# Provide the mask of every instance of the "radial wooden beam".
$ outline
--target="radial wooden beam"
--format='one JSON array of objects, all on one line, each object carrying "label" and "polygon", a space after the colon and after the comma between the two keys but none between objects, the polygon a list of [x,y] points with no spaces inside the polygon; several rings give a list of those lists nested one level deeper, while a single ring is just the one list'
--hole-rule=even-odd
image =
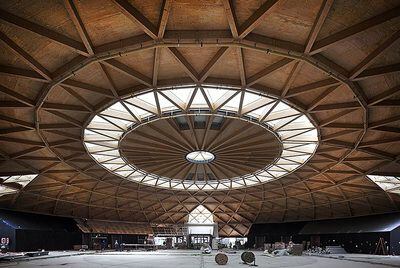
[{"label": "radial wooden beam", "polygon": [[246,79],[246,74],[244,62],[245,59],[244,58],[243,49],[241,48],[237,48],[237,52],[238,62],[239,71],[241,83],[242,86],[245,86],[247,84]]},{"label": "radial wooden beam", "polygon": [[239,35],[238,30],[237,21],[233,5],[232,0],[222,0],[229,25],[231,31],[234,38],[238,38]]},{"label": "radial wooden beam", "polygon": [[153,66],[152,83],[153,87],[156,87],[157,85],[158,78],[159,66],[160,62],[161,48],[155,48],[154,51]]},{"label": "radial wooden beam", "polygon": [[104,61],[104,65],[105,64],[116,70],[129,76],[133,78],[139,82],[149,87],[152,87],[152,79],[151,79],[137,71],[126,65],[114,59],[112,59]]},{"label": "radial wooden beam", "polygon": [[384,100],[378,103],[373,105],[372,107],[400,107],[400,100]]},{"label": "radial wooden beam", "polygon": [[179,50],[173,47],[171,48],[169,48],[169,50],[175,58],[180,65],[181,65],[184,70],[190,77],[194,82],[198,82],[198,76],[199,76],[195,69],[193,67],[187,60],[179,51]]},{"label": "radial wooden beam", "polygon": [[318,13],[317,18],[314,23],[307,40],[304,52],[309,53],[310,52],[319,33],[328,15],[334,0],[324,0]]},{"label": "radial wooden beam", "polygon": [[8,134],[21,132],[28,131],[33,131],[33,129],[31,129],[24,127],[13,127],[9,128],[4,128],[0,129],[0,135],[6,135]]},{"label": "radial wooden beam", "polygon": [[354,109],[361,108],[361,107],[358,102],[345,102],[347,103],[342,103],[326,104],[320,105],[315,107],[312,111],[313,112],[328,111],[333,110],[337,110]]},{"label": "radial wooden beam", "polygon": [[328,79],[321,80],[316,82],[313,82],[309,84],[304,85],[289,89],[287,95],[287,97],[293,97],[297,95],[305,93],[316,89],[328,87],[332,86],[336,86],[340,84],[341,83],[332,78],[328,78]]},{"label": "radial wooden beam", "polygon": [[18,56],[27,63],[30,67],[47,80],[51,80],[51,75],[49,71],[47,70],[37,61],[28,53],[19,46],[2,32],[0,30],[0,39]]},{"label": "radial wooden beam", "polygon": [[263,18],[271,8],[275,5],[278,0],[268,0],[265,2],[240,26],[239,35],[240,38],[244,38],[246,36],[258,26],[261,22]]},{"label": "radial wooden beam", "polygon": [[129,18],[133,21],[148,35],[153,39],[157,39],[158,35],[158,31],[154,25],[138,10],[134,7],[126,0],[114,0],[114,1],[123,13]]},{"label": "radial wooden beam", "polygon": [[114,81],[109,72],[103,63],[99,63],[100,69],[101,69],[104,76],[110,87],[111,88],[109,88],[114,97],[118,98],[117,88]]},{"label": "radial wooden beam", "polygon": [[322,39],[316,42],[312,48],[311,54],[315,54],[320,52],[324,50],[330,46],[335,44],[349,37],[364,31],[370,28],[378,25],[384,22],[400,16],[400,6],[395,8],[361,22],[354,25]]},{"label": "radial wooden beam", "polygon": [[94,109],[94,108],[86,99],[81,96],[75,91],[71,88],[63,86],[61,86],[65,91],[77,100],[85,107],[90,111],[93,111]]},{"label": "radial wooden beam", "polygon": [[10,66],[8,66],[0,65],[0,73],[14,77],[26,79],[34,81],[45,82],[47,82],[47,79],[46,79],[35,71],[27,70]]},{"label": "radial wooden beam", "polygon": [[208,63],[204,68],[199,75],[199,81],[202,82],[208,77],[212,70],[215,66],[221,59],[226,52],[227,52],[229,48],[227,47],[222,47],[217,51]]},{"label": "radial wooden beam", "polygon": [[161,9],[161,14],[160,19],[158,25],[158,32],[157,37],[159,38],[163,38],[167,24],[170,12],[171,4],[171,0],[163,0],[162,6]]},{"label": "radial wooden beam", "polygon": [[49,110],[62,110],[67,111],[84,112],[88,112],[88,110],[84,107],[77,105],[66,104],[58,103],[53,103],[47,102],[42,105],[43,110],[44,109]]},{"label": "radial wooden beam", "polygon": [[294,60],[287,58],[285,58],[281,60],[272,64],[273,65],[268,66],[259,72],[255,74],[247,79],[247,86],[251,86],[258,82],[268,75],[284,67],[292,62]]},{"label": "radial wooden beam", "polygon": [[385,66],[376,67],[369,69],[367,69],[362,72],[356,77],[352,80],[361,80],[369,78],[375,76],[383,75],[398,72],[400,72],[400,63],[396,63],[398,64],[393,64]]},{"label": "radial wooden beam", "polygon": [[383,92],[373,97],[368,101],[368,105],[373,106],[371,105],[375,105],[387,99],[400,93],[400,85],[398,85]]},{"label": "radial wooden beam", "polygon": [[386,126],[387,124],[394,123],[400,121],[400,115],[397,115],[392,117],[384,119],[369,123],[368,126],[369,129],[371,129],[379,127]]},{"label": "radial wooden beam", "polygon": [[3,94],[7,95],[12,98],[19,102],[28,106],[34,106],[34,101],[25,96],[18,93],[4,86],[0,85],[0,92],[5,93]]},{"label": "radial wooden beam", "polygon": [[307,111],[311,111],[320,103],[331,93],[339,87],[339,86],[334,85],[336,86],[329,87],[326,89],[321,93],[308,105],[307,110]]},{"label": "radial wooden beam", "polygon": [[281,97],[285,97],[288,91],[292,86],[292,85],[301,69],[304,63],[305,62],[297,61],[294,65],[288,77],[285,82],[284,86],[282,90]]},{"label": "radial wooden beam", "polygon": [[381,44],[372,52],[357,65],[353,70],[350,75],[350,79],[353,79],[363,72],[366,68],[371,65],[374,61],[378,57],[395,42],[400,38],[400,30],[399,30]]},{"label": "radial wooden beam", "polygon": [[28,30],[41,36],[46,37],[50,39],[55,42],[74,50],[83,55],[88,56],[85,46],[81,43],[54,31],[46,28],[42,26],[29,21],[22,18],[14,15],[6,11],[0,9],[0,19],[1,19],[22,28]]},{"label": "radial wooden beam", "polygon": [[64,0],[65,6],[69,14],[71,19],[75,26],[78,32],[80,37],[84,44],[89,54],[91,55],[95,54],[93,49],[94,47],[92,43],[85,27],[80,16],[76,6],[74,2],[74,0]]},{"label": "radial wooden beam", "polygon": [[23,120],[18,119],[4,115],[0,115],[0,120],[7,122],[23,127],[30,129],[34,129],[34,124]]},{"label": "radial wooden beam", "polygon": [[78,81],[70,79],[67,79],[60,84],[64,86],[64,87],[68,87],[73,88],[80,90],[84,90],[92,92],[103,95],[108,97],[112,97],[109,90],[104,88],[98,87],[93,85]]},{"label": "radial wooden beam", "polygon": [[325,119],[320,122],[320,126],[323,127],[334,122],[340,118],[354,111],[354,109],[347,109],[349,110],[344,110],[339,112],[334,115],[331,116],[326,119]]}]

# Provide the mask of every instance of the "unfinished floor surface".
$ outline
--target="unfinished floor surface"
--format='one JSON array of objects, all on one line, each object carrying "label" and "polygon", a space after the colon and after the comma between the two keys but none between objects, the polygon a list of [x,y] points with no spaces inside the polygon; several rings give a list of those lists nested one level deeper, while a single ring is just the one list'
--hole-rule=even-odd
[{"label": "unfinished floor surface", "polygon": [[[4,263],[0,263],[0,267],[16,267],[20,268],[31,267],[66,267],[77,268],[83,267],[87,268],[98,267],[131,267],[152,268],[156,267],[171,268],[175,268],[198,267],[202,268],[221,267],[247,267],[247,265],[242,264],[240,258],[240,252],[233,254],[228,254],[229,259],[227,265],[223,266],[217,265],[214,260],[216,251],[209,255],[203,255],[196,251],[169,251],[165,252],[131,252],[117,253],[113,252],[103,253],[90,253],[83,255],[40,259],[20,262]],[[353,253],[352,257],[358,261],[312,256],[287,256],[271,258],[272,257],[263,256],[261,252],[255,252],[256,258],[256,264],[261,268],[266,267],[270,268],[281,267],[297,267],[312,268],[316,267],[333,268],[341,267],[362,268],[391,267],[400,267],[400,257],[386,256],[361,255],[357,258]]]}]

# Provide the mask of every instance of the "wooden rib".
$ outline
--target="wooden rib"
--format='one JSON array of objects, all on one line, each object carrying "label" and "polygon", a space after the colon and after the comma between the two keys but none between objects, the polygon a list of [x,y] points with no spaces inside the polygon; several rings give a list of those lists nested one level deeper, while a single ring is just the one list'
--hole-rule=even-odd
[{"label": "wooden rib", "polygon": [[0,115],[0,120],[4,121],[20,126],[30,129],[34,129],[35,128],[33,123],[32,123],[17,119],[3,115]]},{"label": "wooden rib", "polygon": [[319,33],[328,15],[334,0],[324,0],[318,13],[316,21],[314,23],[307,40],[304,52],[306,53],[310,52]]},{"label": "wooden rib", "polygon": [[61,86],[65,91],[80,102],[86,108],[90,111],[93,111],[94,109],[94,108],[91,104],[86,101],[86,99],[81,96],[71,88],[63,86]]},{"label": "wooden rib", "polygon": [[386,21],[400,16],[400,5],[398,7],[361,22],[354,25],[322,39],[316,42],[315,43],[312,49],[311,54],[315,54],[320,52],[324,50],[330,46],[339,42],[353,35],[357,34],[370,28],[378,25]]},{"label": "wooden rib", "polygon": [[394,42],[396,42],[399,37],[400,39],[400,30],[399,30],[389,38],[386,40],[365,58],[354,68],[350,75],[350,79],[352,79],[356,77],[360,74],[369,66],[373,63],[375,59],[391,46],[392,46]]},{"label": "wooden rib", "polygon": [[237,21],[235,13],[233,6],[232,0],[222,0],[227,18],[230,29],[234,38],[238,38],[239,33],[238,32]]},{"label": "wooden rib", "polygon": [[14,133],[29,131],[31,131],[34,129],[29,129],[25,127],[12,127],[10,128],[4,128],[0,129],[0,135],[4,135]]},{"label": "wooden rib", "polygon": [[43,109],[48,110],[61,110],[68,111],[83,112],[87,112],[89,111],[85,108],[81,106],[77,105],[66,104],[58,103],[53,103],[47,102],[42,105],[42,107]]},{"label": "wooden rib", "polygon": [[158,32],[155,26],[140,12],[127,1],[125,0],[113,0],[124,14],[125,15],[133,21],[148,35],[152,38],[155,39],[157,38],[157,34]]},{"label": "wooden rib", "polygon": [[169,50],[177,61],[178,61],[183,68],[186,73],[191,77],[194,82],[198,82],[198,75],[196,71],[193,67],[186,59],[176,48],[172,47],[168,49]]},{"label": "wooden rib", "polygon": [[0,73],[19,78],[30,79],[28,80],[43,82],[47,82],[48,80],[44,78],[36,72],[35,71],[27,70],[19,68],[8,66],[0,65]]},{"label": "wooden rib", "polygon": [[159,38],[163,38],[167,24],[171,6],[171,0],[163,0],[161,11],[161,14],[158,26],[158,32],[157,37]]},{"label": "wooden rib", "polygon": [[400,85],[398,85],[383,92],[375,96],[368,101],[368,105],[373,106],[371,105],[375,105],[393,96],[400,93]]},{"label": "wooden rib", "polygon": [[290,74],[289,75],[287,80],[286,81],[282,91],[281,96],[284,97],[287,93],[288,91],[291,87],[302,67],[304,63],[305,62],[297,61],[296,62],[293,67]]},{"label": "wooden rib", "polygon": [[30,67],[47,80],[51,80],[51,75],[49,71],[47,70],[37,61],[13,41],[9,38],[2,32],[0,30],[0,38],[12,51],[23,59]]},{"label": "wooden rib", "polygon": [[208,63],[204,68],[199,75],[199,81],[202,82],[206,79],[212,70],[215,66],[221,59],[223,55],[227,52],[228,48],[229,47],[221,47]]},{"label": "wooden rib", "polygon": [[92,85],[82,82],[70,79],[66,79],[68,80],[63,81],[61,85],[68,87],[77,89],[81,89],[89,91],[103,95],[108,97],[112,97],[112,96],[109,91],[109,90]]},{"label": "wooden rib", "polygon": [[241,48],[237,48],[238,61],[240,77],[241,81],[241,85],[244,86],[247,84],[246,79],[246,75],[244,62],[244,58],[243,49]]},{"label": "wooden rib", "polygon": [[105,64],[116,70],[133,78],[139,82],[149,87],[152,87],[152,79],[149,78],[137,71],[118,61],[114,59],[112,59],[104,61],[104,65]]},{"label": "wooden rib", "polygon": [[157,85],[158,76],[160,60],[161,50],[161,48],[158,48],[158,47],[154,49],[154,53],[153,68],[152,81],[153,87],[156,87]]},{"label": "wooden rib", "polygon": [[247,79],[247,86],[251,86],[258,82],[265,77],[270,74],[284,67],[293,61],[294,60],[287,58],[285,58],[281,60],[272,64],[273,65],[268,66],[259,72],[255,74]]},{"label": "wooden rib", "polygon": [[400,100],[384,100],[378,103],[373,105],[372,107],[400,107]]},{"label": "wooden rib", "polygon": [[34,106],[34,101],[4,86],[0,85],[0,92],[1,92],[5,94],[19,102],[28,106]]},{"label": "wooden rib", "polygon": [[101,69],[103,73],[105,78],[110,86],[110,90],[114,97],[118,97],[117,88],[110,74],[103,63],[99,63],[100,69]]},{"label": "wooden rib", "polygon": [[377,67],[365,70],[358,75],[358,76],[353,79],[355,81],[366,79],[371,77],[376,76],[388,74],[396,72],[400,72],[400,63],[396,63],[398,64],[392,64],[390,65]]},{"label": "wooden rib", "polygon": [[74,24],[78,32],[80,37],[84,44],[90,56],[94,54],[93,45],[85,28],[78,11],[76,5],[74,4],[74,0],[64,0],[65,5],[68,12],[72,21]]},{"label": "wooden rib", "polygon": [[331,93],[339,87],[340,86],[333,86],[326,89],[319,95],[308,105],[307,110],[307,111],[311,111],[322,101]]},{"label": "wooden rib", "polygon": [[265,2],[240,26],[239,36],[240,38],[244,38],[246,36],[258,26],[261,22],[264,16],[278,1],[279,0],[268,0]]},{"label": "wooden rib", "polygon": [[26,20],[22,18],[0,9],[0,18],[10,23],[22,28],[30,31],[37,34],[48,38],[55,42],[77,51],[79,53],[85,56],[88,56],[85,46],[81,43],[77,41],[56,32],[34,23]]},{"label": "wooden rib", "polygon": [[293,97],[297,95],[305,93],[313,90],[330,86],[338,85],[341,83],[336,80],[332,78],[328,78],[328,79],[321,80],[319,81],[304,85],[289,89],[287,96],[288,97]]}]

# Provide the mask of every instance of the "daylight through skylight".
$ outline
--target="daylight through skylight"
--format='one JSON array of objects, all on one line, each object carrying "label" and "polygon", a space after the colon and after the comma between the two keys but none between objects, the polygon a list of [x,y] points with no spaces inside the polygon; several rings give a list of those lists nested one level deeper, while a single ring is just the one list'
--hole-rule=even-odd
[{"label": "daylight through skylight", "polygon": [[[310,118],[290,104],[276,98],[251,90],[244,90],[236,88],[206,85],[200,87],[188,86],[151,90],[116,102],[95,116],[86,127],[84,135],[84,143],[90,155],[105,168],[117,175],[126,179],[147,185],[165,188],[193,190],[221,190],[246,187],[264,183],[285,176],[305,164],[315,152],[319,141],[317,130]],[[274,133],[282,144],[282,154],[275,162],[254,173],[238,177],[219,180],[197,181],[180,180],[162,177],[147,172],[138,168],[121,156],[119,149],[119,141],[129,130],[147,122],[165,117],[189,114],[217,114],[222,117],[226,116],[243,119],[262,126]],[[202,161],[212,161],[213,157],[207,154],[203,154]]]}]

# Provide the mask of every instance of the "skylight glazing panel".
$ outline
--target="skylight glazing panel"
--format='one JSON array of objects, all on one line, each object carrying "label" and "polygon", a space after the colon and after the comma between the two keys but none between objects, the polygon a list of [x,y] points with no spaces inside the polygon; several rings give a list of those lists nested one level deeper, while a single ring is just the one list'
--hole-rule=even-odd
[{"label": "skylight glazing panel", "polygon": [[152,92],[141,94],[135,97],[149,104],[150,105],[155,107],[156,106],[155,95],[154,97],[154,93],[152,90]]},{"label": "skylight glazing panel", "polygon": [[[106,169],[119,171],[114,173],[124,178],[146,184],[169,188],[195,190],[239,188],[248,185],[267,181],[287,174],[305,163],[314,152],[318,142],[318,132],[314,127],[309,118],[285,103],[263,95],[236,88],[210,86],[203,86],[205,97],[200,87],[193,97],[194,87],[164,88],[127,98],[124,102],[127,108],[118,102],[101,112],[102,118],[97,115],[89,124],[84,136],[88,150],[98,162],[102,162],[107,165]],[[215,182],[211,180],[203,181],[180,182],[169,179],[158,179],[151,174],[140,170],[133,172],[134,168],[130,169],[125,160],[121,157],[117,148],[119,140],[127,129],[133,124],[140,124],[132,114],[141,119],[151,120],[158,114],[155,94],[157,94],[158,104],[162,112],[169,112],[165,116],[185,114],[189,100],[193,98],[191,108],[214,108],[219,107],[215,112],[220,114],[228,112],[232,116],[239,110],[241,96],[243,96],[242,114],[238,116],[249,120],[249,116],[253,117],[252,121],[260,120],[265,117],[267,125],[282,139],[283,150],[281,157],[277,160],[277,164],[269,167],[264,167],[268,172],[255,172],[256,177],[250,174],[245,175],[241,178],[229,178]],[[206,161],[198,154],[196,160]],[[174,117],[178,124],[181,117]]]},{"label": "skylight glazing panel", "polygon": [[208,105],[206,100],[203,95],[203,94],[200,89],[198,89],[193,99],[192,103],[190,107],[193,108],[208,108]]},{"label": "skylight glazing panel", "polygon": [[131,103],[127,102],[125,102],[127,106],[131,113],[135,115],[138,118],[142,119],[147,117],[153,114],[143,109],[133,105]]},{"label": "skylight glazing panel", "polygon": [[241,94],[240,93],[236,95],[224,105],[222,107],[223,110],[228,110],[236,112],[238,112],[240,103]]},{"label": "skylight glazing panel", "polygon": [[178,98],[183,102],[186,103],[188,103],[195,89],[194,87],[189,87],[191,88],[180,88],[169,90],[168,91],[175,95]]},{"label": "skylight glazing panel", "polygon": [[267,114],[268,114],[275,104],[275,102],[272,102],[257,109],[253,111],[248,113],[251,116],[255,117],[259,120],[260,120]]},{"label": "skylight glazing panel", "polygon": [[214,104],[220,100],[223,96],[229,92],[230,91],[226,89],[216,88],[203,88],[205,93],[206,93],[207,98]]},{"label": "skylight glazing panel", "polygon": [[[22,189],[16,189],[12,184],[16,184],[21,185],[19,186],[23,188],[27,185],[34,179],[37,177],[37,174],[27,174],[23,175],[5,176],[0,176],[0,196],[16,193]],[[4,185],[4,183],[12,183],[11,185]]]},{"label": "skylight glazing panel", "polygon": [[398,192],[400,187],[400,177],[394,176],[390,176],[372,175],[371,175],[366,176],[381,188],[385,191],[392,192]]},{"label": "skylight glazing panel", "polygon": [[160,108],[163,112],[169,110],[174,110],[178,108],[160,93],[156,93],[158,94],[158,99],[160,107]]},{"label": "skylight glazing panel", "polygon": [[252,104],[257,101],[266,97],[263,97],[259,94],[257,94],[246,91],[244,94],[243,103],[243,107],[245,107]]}]

